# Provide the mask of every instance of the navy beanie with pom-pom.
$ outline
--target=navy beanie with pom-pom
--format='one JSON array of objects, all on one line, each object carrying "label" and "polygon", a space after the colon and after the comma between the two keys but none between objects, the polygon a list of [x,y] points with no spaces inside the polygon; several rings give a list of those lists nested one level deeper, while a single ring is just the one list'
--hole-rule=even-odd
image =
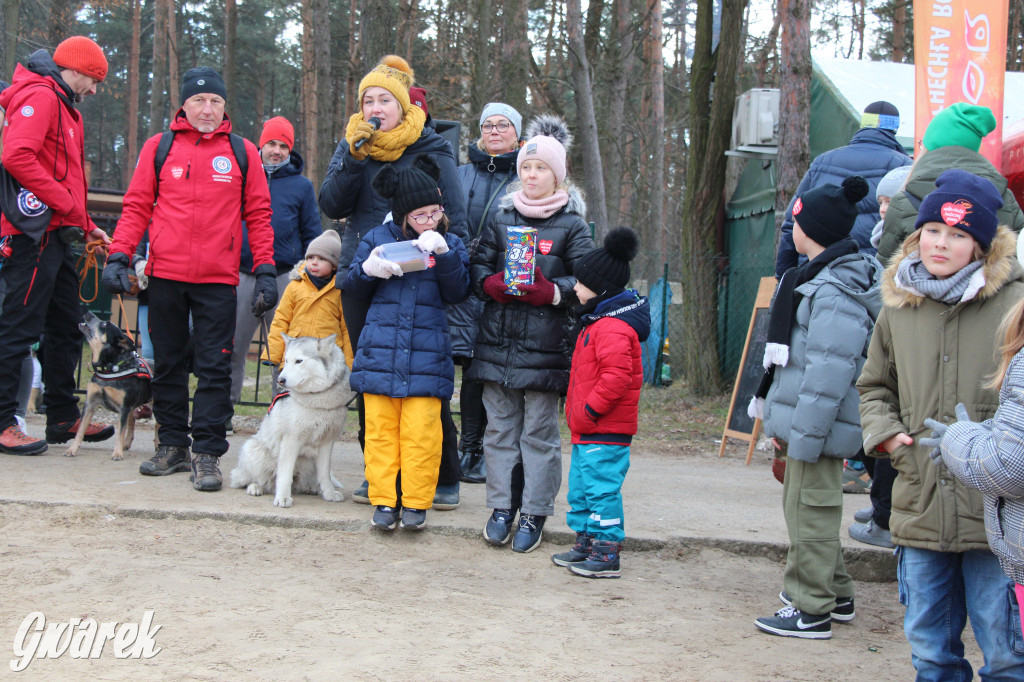
[{"label": "navy beanie with pom-pom", "polygon": [[630,280],[630,271],[629,262],[637,255],[639,243],[636,233],[628,227],[621,227],[611,230],[605,237],[604,246],[593,249],[578,259],[574,266],[574,275],[579,282],[598,295],[623,291]]},{"label": "navy beanie with pom-pom", "polygon": [[436,161],[430,155],[422,154],[415,158],[409,168],[398,168],[388,163],[374,178],[371,184],[373,189],[384,198],[389,199],[393,220],[396,224],[401,225],[405,222],[405,216],[415,209],[434,204],[442,204],[442,199],[439,187],[440,169]]},{"label": "navy beanie with pom-pom", "polygon": [[849,237],[858,214],[857,203],[869,193],[869,185],[862,176],[850,176],[844,180],[841,187],[834,184],[825,184],[814,188],[797,197],[792,210],[793,219],[810,239],[823,247],[827,247],[845,238]]}]

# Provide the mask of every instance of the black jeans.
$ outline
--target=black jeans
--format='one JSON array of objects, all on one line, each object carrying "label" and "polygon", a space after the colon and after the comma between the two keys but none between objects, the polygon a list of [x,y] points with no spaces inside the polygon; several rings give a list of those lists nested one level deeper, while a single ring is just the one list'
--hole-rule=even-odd
[{"label": "black jeans", "polygon": [[3,299],[0,315],[0,432],[16,423],[15,416],[22,361],[28,356],[30,346],[38,340],[44,331],[47,338],[41,358],[45,388],[44,399],[47,409],[47,423],[51,425],[76,420],[80,415],[75,394],[75,371],[82,353],[83,336],[78,326],[82,319],[75,262],[69,246],[60,241],[55,232],[46,232],[38,245],[25,235],[14,235],[11,239],[12,255],[0,267],[0,295]]},{"label": "black jeans", "polygon": [[483,382],[466,379],[465,375],[472,363],[472,358],[463,357],[459,359],[463,372],[463,377],[460,392],[460,408],[462,432],[461,444],[459,449],[464,452],[475,453],[482,452],[483,446],[483,437],[487,423],[487,416],[482,402]]},{"label": "black jeans", "polygon": [[875,460],[870,494],[873,510],[873,521],[878,527],[888,530],[891,512],[892,500],[892,489],[897,473],[888,458],[879,458]]},{"label": "black jeans", "polygon": [[[155,419],[160,426],[160,444],[192,448],[193,452],[217,456],[223,455],[228,448],[224,423],[234,414],[230,398],[231,367],[236,303],[235,287],[227,284],[196,284],[149,277],[149,325],[154,348],[155,364],[152,383]],[[199,380],[193,398],[191,428],[189,424],[189,373],[187,368],[190,331],[190,315],[192,324],[192,370]]]}]

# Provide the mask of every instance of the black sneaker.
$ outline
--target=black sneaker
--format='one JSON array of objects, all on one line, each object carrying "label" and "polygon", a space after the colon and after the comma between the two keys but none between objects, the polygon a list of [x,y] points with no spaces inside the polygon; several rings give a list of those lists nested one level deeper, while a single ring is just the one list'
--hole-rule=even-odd
[{"label": "black sneaker", "polygon": [[524,514],[521,513],[519,517],[519,526],[512,540],[512,550],[519,553],[526,553],[534,550],[542,542],[542,530],[547,517],[538,515]]},{"label": "black sneaker", "polygon": [[161,476],[189,470],[191,466],[189,449],[185,447],[168,445],[159,445],[154,456],[150,459],[141,463],[139,471],[142,475],[153,476]]},{"label": "black sneaker", "polygon": [[585,561],[568,565],[569,570],[576,575],[592,578],[619,578],[621,574],[620,565],[621,542],[594,540],[591,544],[591,552]]},{"label": "black sneaker", "polygon": [[815,615],[805,614],[791,606],[785,606],[770,617],[759,618],[755,620],[756,627],[763,631],[780,636],[810,639],[831,639],[831,619],[829,614]]},{"label": "black sneaker", "polygon": [[508,542],[511,536],[511,532],[512,526],[515,520],[515,510],[509,509],[494,509],[486,524],[483,532],[485,540],[490,544],[498,546],[502,545]]},{"label": "black sneaker", "polygon": [[[836,607],[832,610],[831,615],[832,620],[842,623],[848,623],[855,619],[854,598],[850,597],[836,597]],[[779,598],[782,603],[789,606],[793,603],[786,591],[779,592]]]},{"label": "black sneaker", "polygon": [[416,530],[420,530],[425,526],[426,516],[426,510],[416,509],[406,507],[402,509],[400,525],[401,529]]},{"label": "black sneaker", "polygon": [[592,537],[585,533],[577,533],[574,546],[566,552],[559,553],[552,555],[551,559],[554,564],[562,567],[566,567],[572,564],[580,563],[586,560],[590,554],[592,541]]},{"label": "black sneaker", "polygon": [[371,523],[371,527],[383,530],[394,530],[399,520],[399,510],[393,507],[378,505],[374,513]]},{"label": "black sneaker", "polygon": [[[46,442],[52,444],[64,443],[76,437],[81,420],[80,418],[75,420],[54,424],[48,424],[45,430]],[[114,426],[97,422],[90,422],[84,437],[85,442],[100,442],[113,436],[115,432]]]},{"label": "black sneaker", "polygon": [[191,472],[190,479],[193,483],[194,490],[212,492],[221,490],[223,481],[221,472],[219,468],[219,457],[213,455],[193,453],[191,464]]},{"label": "black sneaker", "polygon": [[355,490],[353,492],[351,496],[352,501],[361,504],[370,504],[370,500],[368,496],[368,481],[364,480],[361,485]]}]

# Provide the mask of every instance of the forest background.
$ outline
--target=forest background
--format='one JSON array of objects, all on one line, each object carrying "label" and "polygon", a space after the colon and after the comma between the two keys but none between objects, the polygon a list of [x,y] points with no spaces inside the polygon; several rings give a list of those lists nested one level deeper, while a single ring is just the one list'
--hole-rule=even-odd
[{"label": "forest background", "polygon": [[[68,35],[87,34],[103,46],[111,67],[98,95],[81,103],[86,122],[86,150],[92,186],[123,190],[130,180],[142,140],[165,129],[177,106],[180,73],[199,64],[221,70],[228,87],[228,110],[235,132],[255,141],[266,118],[280,114],[294,122],[307,176],[318,186],[349,116],[357,110],[357,83],[386,53],[397,53],[413,64],[417,85],[427,89],[431,116],[462,123],[461,163],[478,133],[478,115],[487,101],[505,101],[525,115],[554,112],[565,117],[577,140],[571,149],[570,175],[583,187],[599,240],[610,226],[631,225],[640,233],[643,246],[633,276],[653,282],[665,272],[681,285],[683,311],[676,367],[695,393],[718,393],[729,384],[715,355],[718,282],[724,269],[722,223],[733,106],[736,94],[757,87],[779,87],[782,95],[776,209],[783,210],[807,167],[811,54],[913,63],[913,8],[911,0],[566,0],[204,0],[1,0],[0,79],[9,80],[16,63],[38,48],[52,49]],[[1024,0],[1010,0],[1006,70],[1021,71],[1024,57]]]}]

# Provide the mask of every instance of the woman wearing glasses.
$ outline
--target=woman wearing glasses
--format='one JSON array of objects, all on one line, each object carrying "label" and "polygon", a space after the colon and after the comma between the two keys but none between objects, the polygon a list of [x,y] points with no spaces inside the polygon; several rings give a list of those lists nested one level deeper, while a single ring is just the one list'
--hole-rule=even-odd
[{"label": "woman wearing glasses", "polygon": [[[481,233],[498,211],[500,203],[510,184],[516,180],[516,162],[522,128],[522,118],[518,111],[505,103],[493,102],[485,106],[480,117],[480,138],[468,151],[470,163],[458,167],[458,175],[466,201],[470,235],[469,249],[471,253]],[[460,390],[460,406],[462,433],[460,445],[462,480],[471,483],[484,483],[486,476],[486,468],[483,456],[483,438],[487,420],[482,400],[483,382],[466,379],[465,374],[471,365],[479,318],[484,305],[482,300],[474,297],[449,309],[449,322],[455,359],[463,368],[463,377]]]},{"label": "woman wearing glasses", "polygon": [[[463,301],[469,292],[468,257],[461,239],[448,231],[449,224],[438,186],[441,171],[430,155],[417,156],[408,169],[387,164],[375,177],[372,189],[390,201],[391,219],[370,231],[361,241],[343,284],[343,290],[371,303],[360,337],[351,376],[351,388],[363,394],[366,429],[364,453],[368,496],[375,509],[371,525],[382,530],[392,530],[399,522],[399,497],[395,482],[400,473],[401,527],[416,531],[424,526],[427,510],[433,506],[441,456],[442,435],[441,406],[453,397],[454,369],[445,306]],[[411,241],[418,246],[423,259],[396,256],[391,250]]]}]

